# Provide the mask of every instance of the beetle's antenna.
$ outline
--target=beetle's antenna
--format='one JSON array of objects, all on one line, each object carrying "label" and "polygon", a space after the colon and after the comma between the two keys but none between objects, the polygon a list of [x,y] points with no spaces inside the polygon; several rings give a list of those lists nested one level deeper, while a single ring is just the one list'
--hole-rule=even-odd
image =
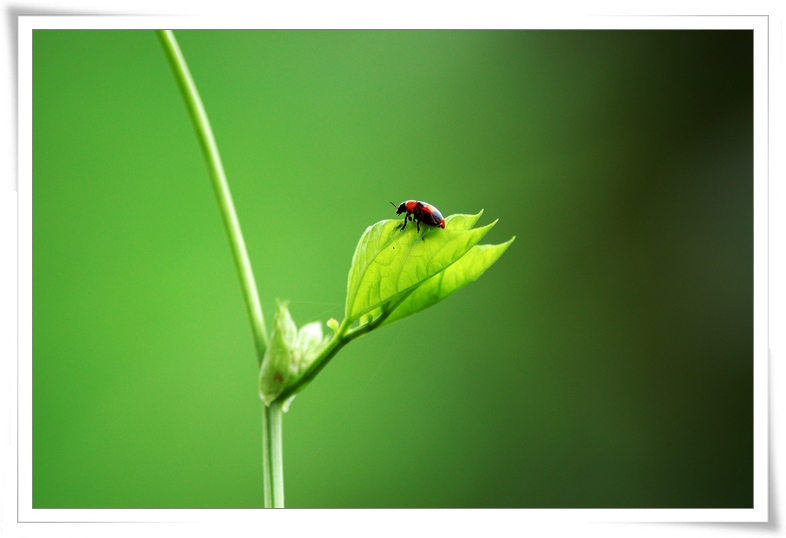
[{"label": "beetle's antenna", "polygon": [[398,208],[398,206],[392,202],[391,203],[390,201],[391,205],[393,205],[394,208]]}]

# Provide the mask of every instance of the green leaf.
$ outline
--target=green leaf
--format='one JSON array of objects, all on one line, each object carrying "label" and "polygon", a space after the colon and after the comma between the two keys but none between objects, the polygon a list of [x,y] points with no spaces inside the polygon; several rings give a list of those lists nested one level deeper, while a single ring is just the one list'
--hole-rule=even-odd
[{"label": "green leaf", "polygon": [[286,303],[277,303],[277,311],[270,340],[261,364],[259,383],[260,394],[266,405],[270,405],[286,386],[292,373],[290,368],[297,338],[297,330],[289,312]]},{"label": "green leaf", "polygon": [[322,326],[320,322],[312,322],[302,327],[298,332],[292,362],[291,369],[294,374],[298,374],[307,368],[320,352],[327,343],[329,339],[323,336]]},{"label": "green leaf", "polygon": [[515,239],[514,237],[507,242],[496,245],[476,245],[455,263],[423,283],[402,302],[387,318],[381,325],[387,325],[423,310],[441,301],[464,286],[478,279],[491,265],[497,261]]},{"label": "green leaf", "polygon": [[446,218],[446,229],[426,228],[419,233],[413,225],[405,231],[400,231],[401,221],[385,220],[367,228],[357,246],[349,274],[345,320],[340,324],[332,318],[326,324],[334,332],[331,338],[323,337],[321,323],[311,323],[296,331],[285,307],[279,306],[269,352],[264,361],[260,379],[260,391],[266,402],[283,401],[285,411],[296,394],[309,384],[343,346],[385,324],[389,324],[433,305],[479,277],[503,254],[516,237],[501,245],[476,245],[496,222],[477,229],[473,228],[483,212],[476,215],[452,215]]},{"label": "green leaf", "polygon": [[327,344],[328,338],[323,336],[321,322],[314,322],[304,326],[298,331],[285,303],[277,303],[277,311],[269,345],[264,356],[260,370],[259,386],[260,394],[266,405],[270,405],[287,387],[291,381],[296,380],[301,372],[305,371],[318,356]]},{"label": "green leaf", "polygon": [[403,231],[399,230],[402,220],[385,220],[370,226],[363,235],[356,249],[349,275],[346,309],[346,318],[351,322],[374,310],[389,311],[420,285],[458,261],[481,240],[497,221],[480,228],[472,228],[483,212],[476,215],[452,215],[447,218],[445,229],[427,227],[419,233],[412,224]]}]

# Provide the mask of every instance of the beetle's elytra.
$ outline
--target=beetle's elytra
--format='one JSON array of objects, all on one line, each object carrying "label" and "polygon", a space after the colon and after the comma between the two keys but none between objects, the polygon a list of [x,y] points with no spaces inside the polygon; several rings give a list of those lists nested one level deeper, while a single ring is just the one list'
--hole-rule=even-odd
[{"label": "beetle's elytra", "polygon": [[409,220],[416,222],[418,233],[420,230],[419,225],[422,223],[427,226],[445,228],[445,221],[442,215],[438,209],[432,205],[424,202],[413,200],[408,200],[397,206],[392,201],[391,203],[396,209],[396,215],[406,213],[401,230],[404,230]]}]

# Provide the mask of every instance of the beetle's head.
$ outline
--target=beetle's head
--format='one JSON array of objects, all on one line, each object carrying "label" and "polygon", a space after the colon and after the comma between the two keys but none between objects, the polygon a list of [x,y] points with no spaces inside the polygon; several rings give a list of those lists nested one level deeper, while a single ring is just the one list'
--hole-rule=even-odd
[{"label": "beetle's head", "polygon": [[389,202],[396,208],[396,215],[400,215],[402,213],[406,211],[406,203],[404,202],[397,206],[393,202]]}]

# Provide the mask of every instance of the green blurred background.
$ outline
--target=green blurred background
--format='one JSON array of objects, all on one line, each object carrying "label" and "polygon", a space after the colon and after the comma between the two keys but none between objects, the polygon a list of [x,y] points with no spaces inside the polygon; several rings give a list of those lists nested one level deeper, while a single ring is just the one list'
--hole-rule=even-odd
[{"label": "green blurred background", "polygon": [[[295,400],[283,423],[287,507],[752,507],[752,408],[752,32],[741,31],[176,31],[217,136],[269,324],[275,298],[288,299],[297,324],[342,317],[347,274],[356,242],[367,225],[394,215],[389,202],[424,199],[448,214],[486,210],[480,224],[501,219],[485,242],[517,241],[479,281],[431,309],[352,343]],[[36,31],[34,35],[34,418],[33,507],[262,507],[261,410],[252,337],[232,257],[193,128],[157,38],[152,31]]]}]

